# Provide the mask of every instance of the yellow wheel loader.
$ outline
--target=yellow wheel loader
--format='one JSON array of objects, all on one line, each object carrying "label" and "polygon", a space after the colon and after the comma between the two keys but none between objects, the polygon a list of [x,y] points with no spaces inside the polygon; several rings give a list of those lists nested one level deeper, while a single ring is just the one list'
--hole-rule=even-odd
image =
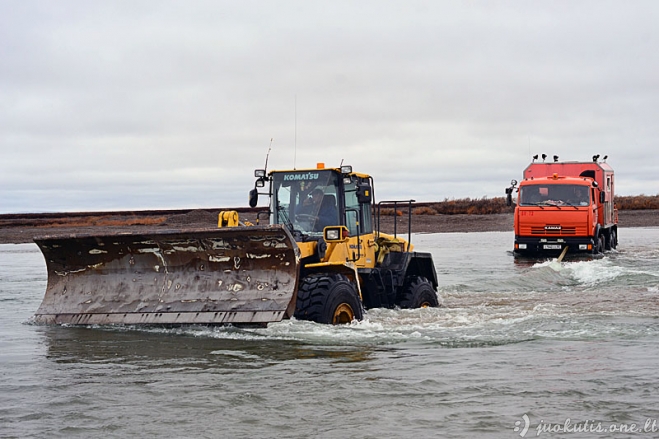
[{"label": "yellow wheel loader", "polygon": [[315,169],[276,171],[256,170],[256,186],[250,193],[250,206],[255,208],[260,194],[269,198],[268,225],[244,225],[235,212],[220,212],[217,229],[160,230],[147,233],[110,233],[103,235],[46,236],[35,239],[47,262],[48,282],[45,297],[34,318],[35,322],[61,324],[148,324],[152,325],[207,324],[265,324],[292,317],[321,323],[338,324],[363,319],[363,308],[386,307],[416,308],[438,306],[437,278],[431,254],[412,251],[410,227],[407,240],[376,231],[380,210],[373,197],[373,181],[370,176],[353,172],[350,166],[326,169],[319,163]]}]

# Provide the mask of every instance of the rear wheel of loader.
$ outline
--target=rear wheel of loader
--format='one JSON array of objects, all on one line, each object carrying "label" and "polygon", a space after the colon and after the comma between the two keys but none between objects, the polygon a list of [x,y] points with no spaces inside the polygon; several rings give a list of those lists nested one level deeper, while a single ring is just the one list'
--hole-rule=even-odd
[{"label": "rear wheel of loader", "polygon": [[346,277],[340,274],[312,274],[302,280],[299,288],[294,317],[303,320],[310,320],[318,323],[333,324],[342,324],[349,323],[353,320],[361,320],[363,316],[362,305],[354,286]]},{"label": "rear wheel of loader", "polygon": [[410,309],[417,308],[438,307],[439,303],[437,295],[430,281],[424,277],[418,276],[411,276],[406,281],[403,294],[399,304],[400,307]]}]

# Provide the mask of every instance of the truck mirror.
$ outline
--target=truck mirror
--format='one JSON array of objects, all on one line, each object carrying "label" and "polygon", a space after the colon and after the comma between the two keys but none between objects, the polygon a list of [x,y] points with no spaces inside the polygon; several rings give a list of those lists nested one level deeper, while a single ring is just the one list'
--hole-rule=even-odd
[{"label": "truck mirror", "polygon": [[[505,189],[506,197],[506,205],[508,206],[512,206],[513,202],[512,198],[512,194],[514,190],[514,183],[513,186],[509,187]],[[514,180],[512,181],[516,184],[517,182]]]},{"label": "truck mirror", "polygon": [[369,184],[358,184],[356,193],[359,204],[369,203],[370,204],[372,200],[372,190]]},{"label": "truck mirror", "polygon": [[249,206],[253,208],[257,206],[258,198],[258,192],[256,188],[253,188],[249,193]]}]

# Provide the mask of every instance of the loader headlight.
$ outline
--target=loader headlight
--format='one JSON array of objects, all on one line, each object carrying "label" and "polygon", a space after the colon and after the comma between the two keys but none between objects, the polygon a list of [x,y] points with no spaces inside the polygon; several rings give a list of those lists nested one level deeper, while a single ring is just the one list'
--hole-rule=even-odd
[{"label": "loader headlight", "polygon": [[350,165],[344,165],[346,166],[341,166],[340,170],[342,174],[348,174],[352,173],[352,166]]},{"label": "loader headlight", "polygon": [[326,231],[325,238],[327,241],[338,240],[340,237],[340,231],[337,229],[331,229]]},{"label": "loader headlight", "polygon": [[329,243],[332,242],[342,242],[347,240],[349,234],[348,229],[344,226],[329,226],[324,228],[324,240]]},{"label": "loader headlight", "polygon": [[266,171],[263,169],[258,169],[254,171],[254,176],[257,178],[262,178],[266,176]]}]

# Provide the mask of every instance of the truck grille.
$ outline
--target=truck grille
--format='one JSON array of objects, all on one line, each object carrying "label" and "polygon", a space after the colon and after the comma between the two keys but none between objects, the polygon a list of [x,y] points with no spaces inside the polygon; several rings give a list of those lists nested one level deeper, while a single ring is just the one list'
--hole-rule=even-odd
[{"label": "truck grille", "polygon": [[541,227],[535,226],[531,227],[531,235],[576,235],[576,227],[564,227],[552,225],[546,225],[548,226]]}]

